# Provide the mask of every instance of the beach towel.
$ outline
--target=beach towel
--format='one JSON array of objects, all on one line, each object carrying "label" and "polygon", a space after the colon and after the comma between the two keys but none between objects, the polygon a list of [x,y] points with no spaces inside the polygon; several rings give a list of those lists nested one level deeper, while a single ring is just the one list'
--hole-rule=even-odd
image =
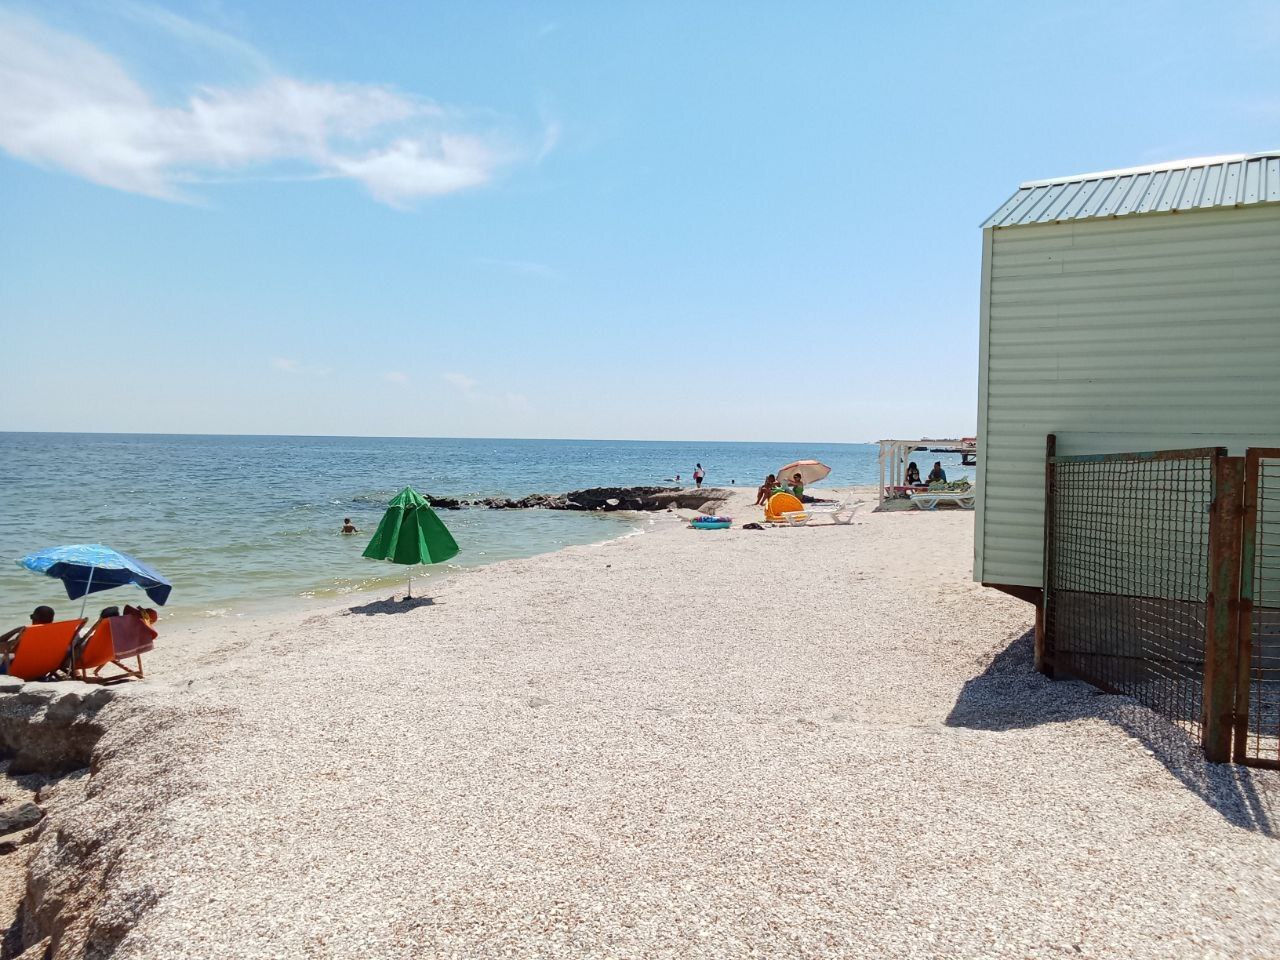
[{"label": "beach towel", "polygon": [[104,619],[103,624],[109,628],[115,660],[136,656],[152,651],[157,632],[139,617],[130,614]]}]

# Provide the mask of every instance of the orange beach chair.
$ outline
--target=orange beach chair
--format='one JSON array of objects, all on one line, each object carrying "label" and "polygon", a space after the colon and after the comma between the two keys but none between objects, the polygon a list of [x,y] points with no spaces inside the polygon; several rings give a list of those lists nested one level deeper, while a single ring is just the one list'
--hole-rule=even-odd
[{"label": "orange beach chair", "polygon": [[773,494],[767,502],[765,510],[765,521],[777,524],[804,525],[809,521],[809,515],[805,512],[803,503],[791,493],[779,492]]},{"label": "orange beach chair", "polygon": [[67,661],[77,634],[85,626],[85,619],[26,626],[18,636],[16,649],[8,666],[8,674],[24,680],[35,680],[61,670]]},{"label": "orange beach chair", "polygon": [[[131,678],[143,679],[141,654],[152,651],[157,632],[138,616],[124,615],[100,619],[73,657],[72,675],[85,682],[114,683]],[[99,677],[100,672],[110,663],[123,672],[109,677]],[[123,661],[131,657],[137,667],[127,667]]]}]

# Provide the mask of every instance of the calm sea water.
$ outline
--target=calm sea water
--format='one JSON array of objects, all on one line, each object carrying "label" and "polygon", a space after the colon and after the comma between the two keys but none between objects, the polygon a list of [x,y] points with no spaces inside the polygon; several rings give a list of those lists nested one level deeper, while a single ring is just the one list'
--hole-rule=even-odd
[{"label": "calm sea water", "polygon": [[[687,481],[699,460],[707,471],[707,485],[757,485],[765,474],[796,458],[816,458],[834,467],[828,485],[874,484],[878,479],[877,448],[871,445],[831,444],[198,436],[0,433],[0,625],[21,623],[34,604],[49,603],[61,614],[78,610],[56,582],[21,569],[12,560],[41,547],[76,542],[103,542],[148,562],[175,583],[165,616],[231,616],[262,603],[302,603],[405,582],[405,569],[359,556],[390,498],[407,483],[422,492],[444,496],[515,496],[609,485],[661,484],[678,473]],[[643,521],[631,516],[543,511],[474,510],[440,512],[463,549],[445,570],[548,552],[566,545],[606,540],[641,528]],[[94,595],[89,607],[136,601],[143,596],[131,587]],[[349,515],[365,535],[345,538],[336,532]],[[931,462],[941,456],[950,475],[959,474],[958,457],[921,454]],[[414,577],[438,575],[439,568],[417,568]]]}]

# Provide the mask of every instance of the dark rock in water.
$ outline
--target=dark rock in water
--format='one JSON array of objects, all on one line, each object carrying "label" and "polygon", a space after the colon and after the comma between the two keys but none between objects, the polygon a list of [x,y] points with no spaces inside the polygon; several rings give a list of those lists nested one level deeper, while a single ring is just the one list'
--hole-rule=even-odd
[{"label": "dark rock in water", "polygon": [[560,494],[535,493],[516,499],[497,497],[465,499],[424,495],[436,510],[456,510],[468,508],[509,509],[538,509],[580,511],[658,511],[678,508],[697,510],[710,503],[717,503],[726,499],[728,492],[714,488],[693,489],[648,486],[644,487],[610,487],[592,488]]},{"label": "dark rock in water", "polygon": [[726,498],[725,492],[711,488],[690,490],[662,487],[604,487],[570,492],[541,505],[548,509],[561,509],[591,511],[658,511],[674,508],[699,509],[709,503],[720,502]]}]

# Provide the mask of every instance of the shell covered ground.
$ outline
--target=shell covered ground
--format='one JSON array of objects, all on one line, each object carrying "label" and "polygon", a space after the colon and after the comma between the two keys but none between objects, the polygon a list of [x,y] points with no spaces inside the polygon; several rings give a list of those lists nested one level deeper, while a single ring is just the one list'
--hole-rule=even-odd
[{"label": "shell covered ground", "polygon": [[[696,531],[664,514],[642,535],[470,571],[432,586],[431,598],[369,602],[323,614],[216,625],[168,639],[151,658],[154,712],[132,695],[101,744],[95,771],[59,785],[31,869],[48,890],[76,873],[96,878],[97,895],[64,909],[57,956],[109,949],[116,958],[487,957],[1272,957],[1280,954],[1280,846],[1274,841],[1277,775],[1206,765],[1184,734],[1128,701],[1073,682],[1052,683],[1031,671],[1030,606],[971,582],[972,513],[872,513],[866,492],[852,523],[781,529]],[[740,500],[723,509],[741,522],[758,514]]]}]

